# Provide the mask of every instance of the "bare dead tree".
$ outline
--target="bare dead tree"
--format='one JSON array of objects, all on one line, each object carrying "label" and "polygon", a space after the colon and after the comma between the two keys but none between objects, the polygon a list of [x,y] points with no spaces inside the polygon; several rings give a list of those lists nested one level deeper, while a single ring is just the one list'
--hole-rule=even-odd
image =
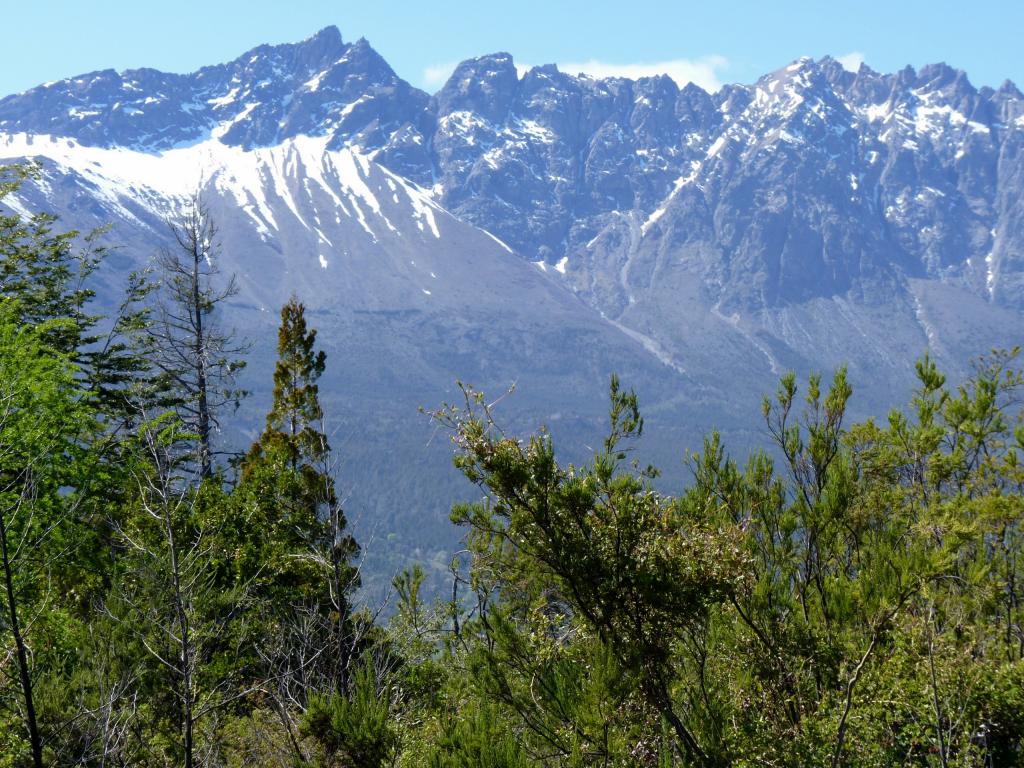
[{"label": "bare dead tree", "polygon": [[344,624],[324,612],[320,606],[305,604],[292,604],[280,617],[277,632],[258,648],[267,683],[263,690],[268,704],[287,735],[293,757],[299,761],[311,760],[299,740],[299,724],[307,710],[312,698],[318,695],[349,695],[349,691],[340,687],[340,681],[351,681],[353,661],[365,657],[368,652],[380,685],[393,671],[398,658],[390,654],[370,653],[373,649],[367,638],[388,603],[382,603],[373,614]]},{"label": "bare dead tree", "polygon": [[168,380],[177,415],[197,439],[199,476],[201,480],[211,476],[213,469],[213,433],[219,426],[218,415],[225,407],[238,404],[245,393],[235,385],[235,376],[245,365],[239,358],[248,348],[248,344],[237,339],[233,331],[221,327],[218,316],[221,305],[238,291],[234,276],[221,280],[218,264],[220,253],[217,225],[198,191],[189,199],[181,215],[167,220],[175,244],[158,255],[159,289],[149,331],[154,347],[154,364]]},{"label": "bare dead tree", "polygon": [[[221,709],[257,691],[257,686],[243,683],[240,669],[229,669],[218,679],[199,680],[217,649],[223,644],[222,630],[245,613],[249,606],[247,584],[236,587],[229,596],[221,595],[213,581],[212,555],[217,532],[196,515],[197,492],[194,480],[181,468],[196,464],[180,460],[181,426],[168,414],[151,422],[144,419],[140,434],[143,450],[142,460],[132,472],[137,490],[138,514],[126,523],[115,523],[116,535],[125,552],[127,578],[114,585],[118,596],[106,608],[107,615],[132,634],[155,665],[163,671],[175,710],[182,766],[206,765],[201,756],[216,753],[216,746],[197,740],[198,725]],[[210,614],[209,607],[218,601],[232,607]]]}]

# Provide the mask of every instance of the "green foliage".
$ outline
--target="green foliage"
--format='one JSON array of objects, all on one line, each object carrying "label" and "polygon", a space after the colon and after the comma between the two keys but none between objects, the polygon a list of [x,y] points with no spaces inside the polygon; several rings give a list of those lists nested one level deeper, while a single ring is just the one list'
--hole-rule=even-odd
[{"label": "green foliage", "polygon": [[429,725],[455,750],[473,742],[472,728],[493,732],[491,743],[514,743],[525,759],[546,764],[604,761],[616,764],[859,765],[1013,765],[1021,761],[1019,678],[1024,669],[1019,595],[1022,433],[1019,394],[1024,383],[1013,350],[982,359],[973,377],[952,390],[927,356],[918,365],[920,385],[908,414],[894,410],[884,428],[871,421],[846,428],[844,421],[851,389],[841,369],[827,388],[813,375],[802,398],[794,376],[788,374],[762,408],[775,453],[756,453],[742,466],[729,457],[716,434],[688,459],[694,482],[678,497],[661,497],[648,486],[654,470],[624,467],[630,441],[643,430],[635,398],[612,381],[610,435],[590,466],[560,468],[546,431],[522,442],[502,433],[481,395],[468,390],[465,405],[434,414],[452,429],[459,469],[486,492],[483,502],[456,507],[453,519],[469,528],[470,572],[453,578],[470,589],[471,599],[453,604],[455,640],[444,645],[457,674],[473,684],[450,689],[479,720],[439,712]]},{"label": "green foliage", "polygon": [[48,724],[42,722],[37,704],[39,678],[67,671],[68,654],[74,650],[67,637],[74,632],[73,600],[66,604],[72,611],[50,605],[62,593],[72,595],[83,586],[81,570],[60,562],[69,553],[75,554],[78,537],[86,538],[78,513],[84,469],[91,464],[80,443],[92,431],[92,413],[75,377],[75,368],[68,356],[52,345],[68,322],[60,318],[26,325],[18,301],[0,298],[0,563],[3,572],[0,593],[0,630],[6,648],[0,685],[0,702],[15,714],[7,722],[11,750],[39,765]]},{"label": "green foliage", "polygon": [[523,749],[521,741],[501,720],[496,709],[485,705],[471,716],[455,719],[447,725],[435,748],[430,754],[427,764],[432,768],[526,768],[531,764]]},{"label": "green foliage", "polygon": [[[40,213],[28,218],[0,213],[0,297],[16,300],[17,322],[41,326],[44,340],[54,351],[68,356],[76,366],[76,376],[91,392],[99,414],[115,426],[134,417],[133,408],[124,396],[128,390],[140,390],[140,383],[146,381],[146,390],[155,397],[161,388],[157,380],[149,376],[150,364],[143,349],[138,346],[136,335],[146,326],[148,313],[138,305],[152,288],[143,275],[129,275],[124,299],[115,316],[105,319],[89,310],[95,294],[89,283],[108,251],[99,241],[106,231],[102,229],[83,234],[76,231],[59,232],[55,230],[57,219],[52,215]],[[34,166],[0,166],[0,200],[17,189],[25,179],[35,177],[40,170]]]},{"label": "green foliage", "polygon": [[[744,576],[738,528],[709,519],[702,508],[683,505],[656,493],[649,484],[655,470],[621,466],[628,455],[628,442],[641,434],[642,424],[635,394],[621,391],[614,377],[611,385],[610,432],[591,467],[558,467],[551,438],[543,432],[525,444],[502,435],[480,395],[467,391],[465,412],[450,408],[436,415],[452,428],[460,451],[455,463],[467,477],[489,492],[485,502],[456,508],[452,519],[471,528],[469,539],[479,601],[489,615],[479,626],[488,650],[479,670],[487,677],[489,688],[522,716],[536,734],[567,761],[581,751],[607,754],[612,748],[607,737],[595,735],[610,727],[616,716],[615,706],[633,695],[641,718],[654,712],[671,724],[683,751],[702,761],[706,754],[678,715],[671,695],[675,648],[702,630],[711,607],[727,599]],[[580,654],[614,660],[625,686],[602,687],[599,665],[581,675]],[[577,695],[585,699],[595,685],[613,709],[597,713],[576,701]],[[528,690],[518,694],[506,671],[515,670],[531,682]],[[537,680],[552,700],[532,708],[526,696],[536,699]],[[537,708],[561,721],[558,725],[531,716]]]},{"label": "green foliage", "polygon": [[322,597],[326,580],[335,611],[348,616],[347,596],[359,583],[352,561],[359,551],[354,539],[346,530],[347,522],[335,489],[330,460],[330,447],[324,432],[317,382],[327,363],[323,351],[315,352],[316,330],[307,329],[303,305],[293,298],[282,307],[278,346],[278,359],[274,373],[273,405],[266,418],[266,428],[242,462],[239,487],[235,495],[240,504],[238,520],[243,538],[255,544],[254,534],[264,537],[259,550],[232,553],[234,567],[247,567],[252,574],[263,570],[265,582],[280,584],[306,600]]},{"label": "green foliage", "polygon": [[388,764],[396,749],[396,736],[390,722],[391,716],[388,690],[378,686],[377,677],[372,660],[364,659],[353,678],[351,694],[346,695],[313,696],[302,725],[303,733],[315,740],[321,753],[316,765],[361,768],[376,768]]}]

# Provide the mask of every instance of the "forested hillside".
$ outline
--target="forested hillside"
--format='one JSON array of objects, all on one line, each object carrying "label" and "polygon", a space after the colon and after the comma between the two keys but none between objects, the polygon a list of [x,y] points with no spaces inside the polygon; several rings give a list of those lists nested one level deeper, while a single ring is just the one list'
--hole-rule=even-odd
[{"label": "forested hillside", "polygon": [[[1024,763],[1024,633],[1021,599],[1024,493],[1024,378],[1017,351],[980,351],[972,377],[951,386],[927,355],[917,362],[918,389],[886,419],[854,424],[844,418],[852,386],[841,368],[829,379],[763,381],[764,452],[735,457],[715,434],[685,453],[691,479],[671,495],[653,490],[658,471],[631,458],[643,430],[639,397],[612,377],[607,437],[586,464],[561,464],[556,432],[519,436],[503,431],[496,402],[465,386],[462,399],[430,414],[438,430],[452,439],[455,466],[478,490],[467,499],[452,499],[452,519],[465,531],[465,548],[452,559],[448,593],[430,601],[421,592],[423,572],[417,566],[395,577],[387,604],[358,604],[360,547],[349,532],[317,381],[332,361],[320,349],[299,296],[281,308],[272,403],[262,431],[243,455],[224,455],[218,437],[244,394],[234,381],[247,352],[218,312],[234,288],[210,257],[216,226],[200,199],[191,201],[155,271],[125,281],[121,310],[105,318],[90,313],[95,267],[106,255],[92,236],[63,231],[51,216],[0,215],[0,670],[0,766],[421,766],[1018,765]],[[0,197],[14,191],[31,168],[4,169]]]}]

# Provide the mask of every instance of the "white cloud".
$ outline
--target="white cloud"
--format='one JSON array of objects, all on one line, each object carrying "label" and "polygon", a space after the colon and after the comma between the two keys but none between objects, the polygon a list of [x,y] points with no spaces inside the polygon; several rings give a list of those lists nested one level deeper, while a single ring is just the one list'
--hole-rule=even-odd
[{"label": "white cloud", "polygon": [[616,64],[593,60],[582,62],[558,63],[559,70],[571,74],[583,73],[595,78],[620,77],[635,79],[665,74],[672,78],[680,87],[692,82],[710,92],[719,90],[723,84],[719,76],[720,72],[728,67],[729,61],[721,56],[710,56],[697,59],[675,59],[658,62],[646,63]]},{"label": "white cloud", "polygon": [[449,62],[426,67],[423,71],[422,76],[422,81],[426,86],[433,87],[440,87],[445,83],[454,71],[458,62]]},{"label": "white cloud", "polygon": [[858,71],[865,58],[864,54],[860,52],[854,51],[835,58],[847,71],[854,72]]}]

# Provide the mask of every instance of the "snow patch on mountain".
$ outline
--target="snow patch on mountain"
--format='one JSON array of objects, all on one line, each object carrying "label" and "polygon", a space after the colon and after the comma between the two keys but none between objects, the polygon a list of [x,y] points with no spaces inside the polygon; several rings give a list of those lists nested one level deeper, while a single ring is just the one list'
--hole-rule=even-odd
[{"label": "snow patch on mountain", "polygon": [[355,218],[366,233],[376,240],[374,226],[383,226],[396,234],[400,229],[389,218],[368,182],[373,170],[384,173],[388,181],[403,195],[418,229],[441,239],[436,216],[444,210],[426,190],[377,165],[357,149],[350,147],[329,151],[327,137],[298,136],[274,146],[248,150],[223,144],[215,138],[189,146],[158,152],[84,146],[72,139],[22,133],[0,136],[0,160],[44,159],[56,165],[60,174],[75,173],[81,176],[106,207],[128,220],[137,219],[127,204],[129,200],[159,218],[169,215],[208,182],[232,196],[264,237],[281,228],[268,193],[283,201],[286,210],[303,228],[318,232],[321,240],[327,240],[308,219],[309,214],[298,194],[300,183],[315,185],[325,193],[341,214]]},{"label": "snow patch on mountain", "polygon": [[435,202],[430,192],[382,167],[388,186],[395,192],[395,202],[397,202],[397,189],[400,188],[404,193],[413,210],[417,223],[418,228],[423,232],[425,224],[436,239],[442,238],[436,221],[435,212],[444,212],[443,208]]},{"label": "snow patch on mountain", "polygon": [[[645,236],[648,231],[666,212],[670,203],[684,187],[694,182],[703,165],[698,161],[692,161],[691,166],[692,169],[690,174],[684,177],[679,177],[674,183],[673,189],[667,198],[657,209],[652,212],[642,226],[641,231]],[[591,247],[595,240],[591,240],[587,247]]]}]

